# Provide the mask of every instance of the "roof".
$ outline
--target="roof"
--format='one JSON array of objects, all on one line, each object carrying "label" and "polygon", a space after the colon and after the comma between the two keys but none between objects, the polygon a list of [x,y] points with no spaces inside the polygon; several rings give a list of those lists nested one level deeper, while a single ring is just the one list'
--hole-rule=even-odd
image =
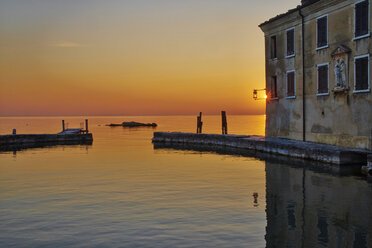
[{"label": "roof", "polygon": [[267,24],[275,21],[281,18],[297,11],[301,9],[319,1],[321,0],[301,0],[302,4],[297,6],[298,7],[288,10],[286,13],[280,14],[266,21],[259,25],[259,27],[261,27]]}]

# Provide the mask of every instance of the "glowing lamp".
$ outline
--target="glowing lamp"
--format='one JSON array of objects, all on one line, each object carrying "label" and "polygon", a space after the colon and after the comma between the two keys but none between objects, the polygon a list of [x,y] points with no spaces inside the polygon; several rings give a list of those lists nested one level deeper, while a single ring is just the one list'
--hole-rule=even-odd
[{"label": "glowing lamp", "polygon": [[268,97],[265,92],[263,95],[262,93],[260,93],[260,97],[258,96],[259,92],[266,91],[266,89],[254,89],[253,92],[253,99],[256,100],[260,100],[267,99]]},{"label": "glowing lamp", "polygon": [[253,97],[256,101],[258,97],[257,93],[257,90],[255,90],[257,89],[253,90]]}]

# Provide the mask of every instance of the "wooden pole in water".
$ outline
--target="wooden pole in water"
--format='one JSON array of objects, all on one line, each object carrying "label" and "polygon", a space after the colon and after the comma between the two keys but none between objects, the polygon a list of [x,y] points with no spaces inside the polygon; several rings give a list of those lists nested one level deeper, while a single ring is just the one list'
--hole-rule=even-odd
[{"label": "wooden pole in water", "polygon": [[66,121],[62,120],[62,131],[65,131],[65,122]]},{"label": "wooden pole in water", "polygon": [[226,111],[221,111],[222,123],[222,134],[224,135],[228,133],[227,130],[227,124]]},{"label": "wooden pole in water", "polygon": [[86,128],[86,133],[90,132],[88,130],[88,119],[86,119],[85,122],[85,128],[86,126],[85,130]]},{"label": "wooden pole in water", "polygon": [[199,126],[200,118],[201,117],[197,116],[197,132],[196,132],[198,135],[199,131]]},{"label": "wooden pole in water", "polygon": [[200,112],[200,114],[197,118],[197,133],[202,133],[202,124],[203,126],[202,117],[202,112]]}]

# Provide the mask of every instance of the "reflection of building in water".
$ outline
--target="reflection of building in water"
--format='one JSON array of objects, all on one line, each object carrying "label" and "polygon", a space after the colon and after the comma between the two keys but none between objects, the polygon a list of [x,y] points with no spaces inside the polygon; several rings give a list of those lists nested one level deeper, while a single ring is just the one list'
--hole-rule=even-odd
[{"label": "reflection of building in water", "polygon": [[266,162],[266,178],[267,222],[266,235],[267,247],[352,247],[365,248],[372,247],[372,187],[367,182],[350,177],[340,177],[327,174],[323,174],[300,168],[295,168],[284,165]]},{"label": "reflection of building in water", "polygon": [[256,192],[254,193],[253,194],[254,201],[253,204],[254,207],[258,207],[259,206],[258,199],[258,193]]}]

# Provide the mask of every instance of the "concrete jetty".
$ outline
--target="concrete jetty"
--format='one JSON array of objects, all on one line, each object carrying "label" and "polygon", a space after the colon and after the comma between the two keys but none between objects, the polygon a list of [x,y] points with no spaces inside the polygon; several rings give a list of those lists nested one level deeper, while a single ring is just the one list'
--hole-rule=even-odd
[{"label": "concrete jetty", "polygon": [[372,151],[323,144],[310,142],[306,142],[276,138],[271,138],[260,136],[234,135],[200,134],[173,132],[154,132],[154,136],[152,140],[155,143],[179,144],[200,145],[207,145],[212,148],[219,147],[224,147],[244,149],[255,151],[268,153],[301,159],[316,161],[329,164],[338,165],[359,165],[366,164],[368,155]]},{"label": "concrete jetty", "polygon": [[86,118],[85,123],[85,129],[80,128],[66,129],[64,120],[62,120],[62,132],[55,134],[16,134],[16,129],[13,129],[12,135],[0,135],[0,151],[7,151],[23,149],[30,148],[43,147],[57,145],[65,145],[86,144],[91,145],[93,140],[93,136],[92,133],[89,133],[88,126],[88,121]]}]

